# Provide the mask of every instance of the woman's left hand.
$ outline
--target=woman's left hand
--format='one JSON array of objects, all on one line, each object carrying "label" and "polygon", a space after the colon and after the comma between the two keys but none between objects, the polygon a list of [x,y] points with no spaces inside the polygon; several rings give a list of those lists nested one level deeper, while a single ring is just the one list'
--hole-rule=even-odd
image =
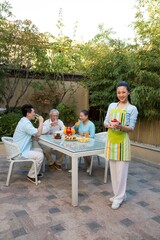
[{"label": "woman's left hand", "polygon": [[115,124],[114,122],[114,128],[117,129],[121,129],[122,125],[120,122],[116,122]]}]

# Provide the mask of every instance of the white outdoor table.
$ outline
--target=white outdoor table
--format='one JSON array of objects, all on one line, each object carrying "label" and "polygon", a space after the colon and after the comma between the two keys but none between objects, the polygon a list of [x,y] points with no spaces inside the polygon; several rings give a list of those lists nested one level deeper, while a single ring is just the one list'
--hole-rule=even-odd
[{"label": "white outdoor table", "polygon": [[81,157],[86,156],[90,156],[104,153],[105,144],[104,141],[102,141],[94,139],[90,139],[90,141],[86,143],[82,143],[77,141],[65,141],[63,136],[62,139],[54,139],[52,135],[41,135],[39,138],[39,143],[54,149],[65,154],[70,156],[72,160],[72,205],[74,206],[78,206],[78,158]]}]

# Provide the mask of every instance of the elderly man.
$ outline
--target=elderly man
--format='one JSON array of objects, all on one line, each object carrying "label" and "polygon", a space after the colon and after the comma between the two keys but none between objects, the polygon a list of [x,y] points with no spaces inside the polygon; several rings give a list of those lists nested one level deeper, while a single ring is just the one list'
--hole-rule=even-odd
[{"label": "elderly man", "polygon": [[[59,132],[63,133],[65,127],[63,123],[59,118],[59,111],[55,109],[52,109],[49,114],[50,116],[50,118],[43,123],[43,128],[42,133],[45,134],[53,134],[57,131],[61,131]],[[43,150],[47,160],[50,168],[52,169],[55,168],[57,170],[61,171],[62,169],[61,167],[64,154],[50,148],[46,147],[42,145],[41,146]],[[56,155],[56,158],[55,163],[52,158],[52,154]]]}]

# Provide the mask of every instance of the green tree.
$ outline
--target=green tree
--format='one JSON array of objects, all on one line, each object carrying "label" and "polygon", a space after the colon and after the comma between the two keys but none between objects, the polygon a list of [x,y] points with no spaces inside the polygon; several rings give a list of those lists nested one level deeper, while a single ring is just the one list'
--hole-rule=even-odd
[{"label": "green tree", "polygon": [[[36,65],[38,70],[45,72],[45,77],[46,83],[49,87],[50,91],[53,92],[54,96],[53,101],[55,100],[54,105],[62,102],[67,93],[72,98],[74,92],[80,87],[78,82],[76,86],[74,83],[74,73],[81,73],[82,65],[82,61],[80,49],[80,44],[78,44],[73,40],[63,35],[63,25],[64,27],[63,20],[62,11],[60,8],[58,23],[57,21],[57,25],[59,33],[57,37],[51,35],[51,34],[47,33],[46,36],[48,43],[46,46],[46,51],[47,53],[45,57]],[[70,79],[70,84],[66,85],[65,78],[67,74],[67,72],[70,78],[72,72],[72,79]],[[45,85],[42,86],[42,93],[46,87]]]},{"label": "green tree", "polygon": [[93,107],[98,110],[99,114],[99,121],[103,127],[102,123],[108,107],[111,102],[116,100],[115,97],[115,87],[118,81],[127,80],[128,82],[132,82],[133,75],[132,66],[130,58],[130,54],[128,50],[128,46],[126,44],[119,40],[114,39],[110,37],[111,30],[106,30],[100,25],[100,33],[95,36],[95,38],[84,47],[85,56],[85,72],[87,77],[84,82],[85,86],[89,89],[90,97],[90,107]]},{"label": "green tree", "polygon": [[139,113],[141,117],[145,117],[147,119],[155,119],[160,118],[160,67],[159,69],[160,63],[160,47],[159,49],[160,43],[160,5],[159,1],[153,0],[144,0],[140,1],[137,1],[137,7],[136,20],[133,25],[135,30],[135,44],[134,48],[135,52],[135,62],[134,66],[135,72],[135,88],[133,92],[133,96],[135,103],[139,109]]},{"label": "green tree", "polygon": [[104,120],[104,115],[109,103],[115,100],[115,86],[117,82],[124,80],[128,81],[130,83],[132,90],[131,95],[133,104],[137,106],[139,110],[139,117],[147,119],[159,119],[160,117],[160,71],[159,67],[160,65],[160,47],[159,49],[160,41],[160,12],[159,3],[155,1],[142,0],[144,1],[137,1],[137,9],[136,20],[133,25],[135,29],[135,43],[133,44],[126,43],[110,37],[110,30],[106,30],[100,25],[100,33],[96,35],[94,39],[86,44],[83,48],[84,56],[84,71],[87,76],[84,83],[88,88],[90,92],[90,106],[96,107],[100,113],[100,121]]},{"label": "green tree", "polygon": [[[0,53],[1,73],[0,84],[3,85],[3,89],[1,89],[1,95],[5,103],[7,110],[9,110],[11,100],[15,94],[14,94],[20,82],[22,87],[17,95],[14,107],[17,106],[21,98],[24,94],[30,85],[32,80],[29,76],[29,71],[36,68],[36,65],[39,60],[43,58],[42,55],[46,55],[44,45],[46,44],[44,35],[39,33],[35,25],[33,25],[31,21],[27,20],[23,21],[17,20],[13,22],[7,20],[4,16],[3,12],[6,12],[6,16],[10,16],[9,5],[5,2],[0,5],[0,11],[1,9],[0,18]],[[10,78],[11,70],[13,78]]]},{"label": "green tree", "polygon": [[[12,16],[12,11],[11,10],[12,8],[9,2],[7,1],[2,1],[4,2],[0,3],[0,20],[4,19],[8,19],[7,18]],[[1,23],[2,25],[2,22]]]}]

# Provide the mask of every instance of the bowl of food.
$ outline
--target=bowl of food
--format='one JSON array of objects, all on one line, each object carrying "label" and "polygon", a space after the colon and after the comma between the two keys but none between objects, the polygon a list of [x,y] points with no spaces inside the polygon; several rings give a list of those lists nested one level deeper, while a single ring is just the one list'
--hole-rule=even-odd
[{"label": "bowl of food", "polygon": [[56,131],[53,135],[54,138],[57,139],[61,139],[62,137],[62,133],[60,131]]},{"label": "bowl of food", "polygon": [[77,137],[72,135],[68,136],[70,135],[65,135],[65,138],[63,138],[67,141],[77,141]]},{"label": "bowl of food", "polygon": [[78,138],[77,140],[82,143],[86,143],[89,142],[89,138]]}]

